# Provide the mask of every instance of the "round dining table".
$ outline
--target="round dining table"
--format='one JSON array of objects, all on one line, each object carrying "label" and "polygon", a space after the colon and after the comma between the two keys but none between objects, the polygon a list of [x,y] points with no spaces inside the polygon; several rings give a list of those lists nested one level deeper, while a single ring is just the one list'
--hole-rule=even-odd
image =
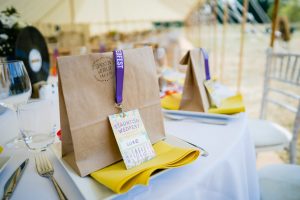
[{"label": "round dining table", "polygon": [[[86,199],[90,200],[97,199],[187,199],[232,200],[256,200],[260,197],[256,167],[256,162],[254,146],[247,127],[247,117],[245,113],[240,113],[235,118],[230,119],[226,125],[219,125],[203,123],[195,120],[170,120],[164,119],[166,135],[175,137],[202,148],[208,152],[208,157],[201,156],[191,164],[178,168],[169,170],[152,177],[148,186],[136,186],[126,193],[117,195],[113,193],[102,185],[96,182],[89,177],[81,178],[68,167],[61,159],[59,155],[60,150],[60,142],[55,143],[52,148],[48,149],[49,159],[53,165],[54,169],[54,176],[69,200]],[[29,163],[24,172],[11,198],[12,200],[25,199],[33,200],[37,199],[50,200],[59,199],[54,187],[50,181],[46,178],[39,176],[35,168],[35,162],[34,158],[36,153],[28,151],[26,148],[21,149],[5,148],[3,152],[0,156],[11,156],[5,168],[0,174],[0,197],[2,197],[5,183],[20,164],[27,158],[29,158]],[[17,135],[18,130],[16,117],[14,112],[7,110],[0,115],[0,145],[5,147],[5,143]]]}]

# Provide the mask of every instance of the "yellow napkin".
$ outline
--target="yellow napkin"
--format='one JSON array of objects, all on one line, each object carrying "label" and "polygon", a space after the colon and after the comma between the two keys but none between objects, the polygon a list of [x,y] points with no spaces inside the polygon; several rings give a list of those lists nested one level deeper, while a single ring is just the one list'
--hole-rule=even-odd
[{"label": "yellow napkin", "polygon": [[180,100],[181,102],[182,95],[178,93],[172,93],[174,94],[167,95],[161,99],[161,106],[166,109],[173,110],[178,110],[180,105]]},{"label": "yellow napkin", "polygon": [[0,145],[0,153],[2,153],[3,149],[2,145],[1,147]]},{"label": "yellow napkin", "polygon": [[[216,106],[210,108],[208,111],[209,113],[228,114],[233,114],[243,112],[245,111],[245,104],[244,106],[242,95],[238,94],[237,95],[227,98],[226,99],[222,101],[221,105],[219,108],[215,107]],[[182,95],[178,93],[173,93],[175,94],[167,95],[161,99],[161,104],[163,108],[171,110],[179,110],[180,103],[182,96]]]},{"label": "yellow napkin", "polygon": [[126,192],[131,189],[135,185],[140,184],[144,185],[148,185],[150,177],[155,171],[161,169],[174,168],[182,166],[190,163],[197,159],[200,154],[199,150],[186,148],[175,147],[162,141],[161,141],[153,145],[154,149],[156,153],[156,157],[138,166],[128,170],[127,171],[123,161],[121,161],[112,165],[97,171],[90,174],[95,180],[109,188],[113,191],[117,193],[122,193]]},{"label": "yellow napkin", "polygon": [[215,107],[209,109],[208,112],[210,113],[227,114],[232,114],[236,113],[243,112],[245,111],[245,107],[243,102],[242,95],[239,94],[228,98],[227,98],[221,102],[221,106],[219,108]]}]

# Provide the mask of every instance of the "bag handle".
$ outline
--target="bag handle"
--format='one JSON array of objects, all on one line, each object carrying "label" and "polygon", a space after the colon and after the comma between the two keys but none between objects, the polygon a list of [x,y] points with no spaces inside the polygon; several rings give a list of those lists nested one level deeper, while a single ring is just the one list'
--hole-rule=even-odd
[{"label": "bag handle", "polygon": [[122,108],[123,94],[123,90],[124,72],[124,60],[123,51],[121,50],[114,50],[113,53],[115,64],[115,70],[116,88],[115,97],[116,107],[117,107],[123,112]]},{"label": "bag handle", "polygon": [[200,48],[200,52],[201,51],[204,58],[205,68],[206,80],[210,80],[211,79],[210,74],[209,66],[209,62],[208,58],[209,58],[207,53],[205,49],[204,48]]}]

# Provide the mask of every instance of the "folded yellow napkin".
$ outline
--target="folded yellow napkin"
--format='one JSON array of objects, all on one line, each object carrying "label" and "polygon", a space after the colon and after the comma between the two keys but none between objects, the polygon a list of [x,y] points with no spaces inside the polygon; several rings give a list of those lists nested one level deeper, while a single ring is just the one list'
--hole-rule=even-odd
[{"label": "folded yellow napkin", "polygon": [[243,102],[242,95],[238,94],[236,95],[225,99],[221,102],[221,106],[219,108],[215,107],[210,108],[208,111],[210,113],[227,114],[233,114],[241,112],[245,112],[245,107]]},{"label": "folded yellow napkin", "polygon": [[168,95],[164,96],[161,100],[161,104],[162,108],[168,109],[171,110],[178,110],[180,105],[180,103],[182,96],[180,93],[175,93]]},{"label": "folded yellow napkin", "polygon": [[[210,108],[208,111],[209,113],[226,114],[233,114],[243,112],[245,111],[245,106],[243,102],[242,95],[238,94],[237,95],[227,98],[221,102],[221,106],[219,108],[215,107],[216,106]],[[179,110],[181,98],[182,98],[182,95],[178,93],[174,93],[176,94],[167,95],[163,98],[161,100],[161,104],[162,108],[172,110]]]},{"label": "folded yellow napkin", "polygon": [[1,147],[0,145],[0,153],[2,153],[3,149],[2,145]]},{"label": "folded yellow napkin", "polygon": [[109,188],[113,191],[117,193],[122,193],[126,192],[131,189],[135,185],[140,184],[144,185],[148,185],[150,177],[155,171],[161,169],[174,168],[182,166],[188,164],[197,159],[200,154],[198,149],[185,148],[175,147],[162,141],[161,141],[153,145],[154,149],[156,153],[156,157],[138,166],[128,170],[126,168],[123,161],[119,162],[97,171],[90,174],[95,180]]}]

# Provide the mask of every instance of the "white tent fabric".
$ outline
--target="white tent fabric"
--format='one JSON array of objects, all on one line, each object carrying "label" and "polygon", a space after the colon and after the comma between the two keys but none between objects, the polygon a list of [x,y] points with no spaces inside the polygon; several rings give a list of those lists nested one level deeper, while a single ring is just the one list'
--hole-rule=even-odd
[{"label": "white tent fabric", "polygon": [[170,8],[175,11],[179,13],[184,13],[184,17],[188,17],[187,16],[191,10],[195,7],[200,4],[202,4],[206,1],[202,0],[159,0],[168,6]]},{"label": "white tent fabric", "polygon": [[137,31],[150,30],[153,28],[153,24],[152,23],[148,21],[149,22],[144,22],[128,23],[124,22],[124,23],[111,24],[108,26],[105,24],[90,24],[89,27],[89,31],[91,36],[96,35],[100,33],[104,33],[108,31],[108,30],[124,32],[130,32]]},{"label": "white tent fabric", "polygon": [[194,5],[203,0],[119,0],[0,0],[0,10],[3,10],[10,6],[14,6],[18,11],[22,18],[22,20],[30,24],[83,24],[89,24],[90,34],[92,35],[111,30],[116,30],[124,32],[130,32],[136,30],[152,29],[152,22],[157,21],[183,21]]},{"label": "white tent fabric", "polygon": [[173,1],[165,0],[50,0],[0,0],[0,9],[2,10],[9,6],[14,6],[20,13],[24,20],[30,23],[43,23],[66,24],[72,22],[71,12],[74,11],[74,23],[87,23],[91,24],[95,23],[102,24],[106,23],[115,24],[127,22],[133,23],[159,21],[165,21],[184,20],[186,15],[197,0],[191,0],[183,1],[177,0]]}]

